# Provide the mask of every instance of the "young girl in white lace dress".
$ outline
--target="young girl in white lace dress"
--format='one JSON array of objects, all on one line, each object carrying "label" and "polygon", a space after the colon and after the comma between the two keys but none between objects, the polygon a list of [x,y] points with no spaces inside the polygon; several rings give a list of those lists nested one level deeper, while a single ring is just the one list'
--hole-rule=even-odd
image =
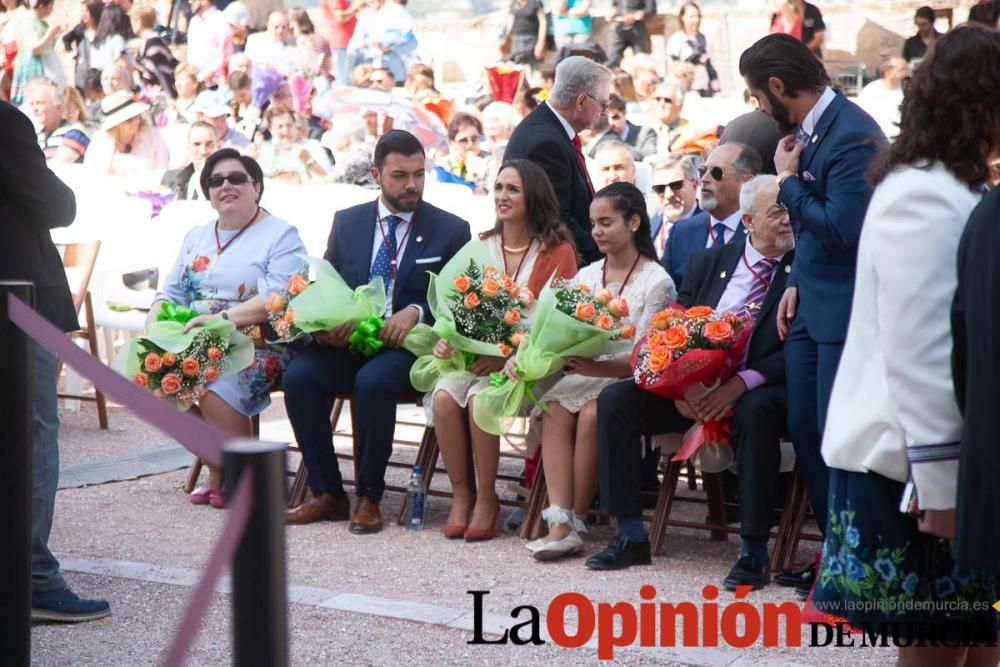
[{"label": "young girl in white lace dress", "polygon": [[[541,441],[543,466],[550,504],[542,514],[550,526],[548,535],[527,545],[537,560],[548,560],[578,552],[584,544],[578,533],[585,530],[582,518],[592,501],[597,481],[597,419],[596,400],[602,388],[631,375],[629,351],[595,359],[571,358],[564,368],[565,375],[539,399],[549,410],[545,414],[536,408],[528,440],[529,448]],[[609,289],[615,297],[624,297],[630,309],[629,321],[635,325],[638,337],[648,328],[651,316],[675,300],[676,290],[672,280],[657,260],[644,197],[636,187],[627,183],[614,183],[597,192],[590,208],[592,235],[604,258],[580,270],[574,281],[588,285],[594,294],[603,289]]]}]

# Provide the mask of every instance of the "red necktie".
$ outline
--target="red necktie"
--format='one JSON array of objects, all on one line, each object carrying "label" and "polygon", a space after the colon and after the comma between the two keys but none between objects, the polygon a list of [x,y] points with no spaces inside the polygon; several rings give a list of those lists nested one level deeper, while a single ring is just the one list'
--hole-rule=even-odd
[{"label": "red necktie", "polygon": [[581,168],[584,175],[590,196],[593,197],[595,193],[595,190],[590,178],[585,157],[582,151],[582,143],[578,134],[573,136],[572,142]]}]

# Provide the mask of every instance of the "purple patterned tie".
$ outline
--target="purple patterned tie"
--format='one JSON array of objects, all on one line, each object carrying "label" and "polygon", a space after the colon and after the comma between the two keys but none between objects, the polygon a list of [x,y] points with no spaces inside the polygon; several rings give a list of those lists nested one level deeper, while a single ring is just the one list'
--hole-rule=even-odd
[{"label": "purple patterned tie", "polygon": [[[744,303],[746,308],[756,317],[762,306],[774,270],[781,260],[778,258],[769,258],[765,257],[754,264],[753,271],[760,278],[756,277],[748,293]],[[767,280],[766,283],[761,279]]]}]

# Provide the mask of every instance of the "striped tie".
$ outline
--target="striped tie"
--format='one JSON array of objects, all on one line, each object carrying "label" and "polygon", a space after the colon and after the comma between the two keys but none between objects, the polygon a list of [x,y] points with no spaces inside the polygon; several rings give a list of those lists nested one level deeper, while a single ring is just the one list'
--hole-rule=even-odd
[{"label": "striped tie", "polygon": [[[744,304],[745,308],[751,312],[756,317],[762,307],[764,298],[770,283],[773,272],[780,260],[777,258],[765,258],[755,262],[754,271],[759,277],[755,279],[748,293]],[[759,278],[768,280],[766,283]]]},{"label": "striped tie", "polygon": [[801,127],[796,131],[796,141],[804,144],[808,143],[810,137],[809,133],[805,132]]}]

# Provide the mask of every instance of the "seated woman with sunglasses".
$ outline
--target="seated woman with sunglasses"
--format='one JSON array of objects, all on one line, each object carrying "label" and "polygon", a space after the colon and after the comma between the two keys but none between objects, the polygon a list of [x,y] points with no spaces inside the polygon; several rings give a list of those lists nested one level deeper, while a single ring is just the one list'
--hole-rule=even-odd
[{"label": "seated woman with sunglasses", "polygon": [[[597,397],[603,388],[631,375],[630,350],[621,354],[593,359],[575,357],[567,362],[563,375],[539,400],[549,409],[546,414],[535,408],[527,441],[529,452],[541,442],[543,466],[550,505],[542,514],[549,527],[548,536],[526,544],[536,560],[550,560],[579,552],[584,544],[578,532],[587,532],[582,519],[590,506],[596,489],[598,472]],[[675,300],[676,292],[673,281],[658,263],[650,234],[650,224],[643,195],[633,184],[615,182],[597,192],[590,208],[592,236],[604,258],[581,269],[574,280],[588,286],[594,294],[606,289],[616,298],[624,298],[630,310],[628,321],[636,327],[637,336],[646,330],[653,315]]]},{"label": "seated woman with sunglasses", "polygon": [[[474,395],[489,385],[489,374],[500,370],[506,361],[501,357],[482,357],[473,363],[468,373],[441,378],[425,400],[429,422],[435,426],[441,453],[453,490],[453,503],[444,532],[447,538],[479,541],[494,538],[500,505],[494,490],[499,462],[499,438],[480,429],[471,418],[471,403]],[[571,278],[576,272],[576,253],[570,232],[560,220],[558,203],[549,179],[541,168],[528,160],[514,160],[501,167],[494,189],[497,222],[494,228],[480,236],[506,275],[536,298],[550,278]],[[445,360],[457,352],[450,344],[441,340],[434,349],[434,355]],[[469,459],[470,438],[479,493],[474,497],[469,477]],[[530,321],[530,306],[525,316]]]},{"label": "seated woman with sunglasses", "polygon": [[[227,376],[210,384],[196,407],[202,417],[236,436],[251,437],[250,417],[261,413],[270,403],[270,392],[290,358],[289,348],[265,345],[261,329],[267,322],[265,300],[271,292],[285,289],[291,276],[302,269],[305,248],[295,227],[265,211],[258,205],[264,188],[262,170],[255,160],[232,149],[222,149],[208,157],[200,176],[201,191],[219,215],[216,221],[193,228],[184,239],[177,259],[151,309],[147,323],[154,319],[162,301],[171,301],[191,308],[201,314],[190,321],[187,328],[218,318],[229,320],[254,340],[256,347],[254,363],[239,373]],[[222,470],[209,465],[208,486],[196,489],[191,496],[191,503],[224,507]]]}]

